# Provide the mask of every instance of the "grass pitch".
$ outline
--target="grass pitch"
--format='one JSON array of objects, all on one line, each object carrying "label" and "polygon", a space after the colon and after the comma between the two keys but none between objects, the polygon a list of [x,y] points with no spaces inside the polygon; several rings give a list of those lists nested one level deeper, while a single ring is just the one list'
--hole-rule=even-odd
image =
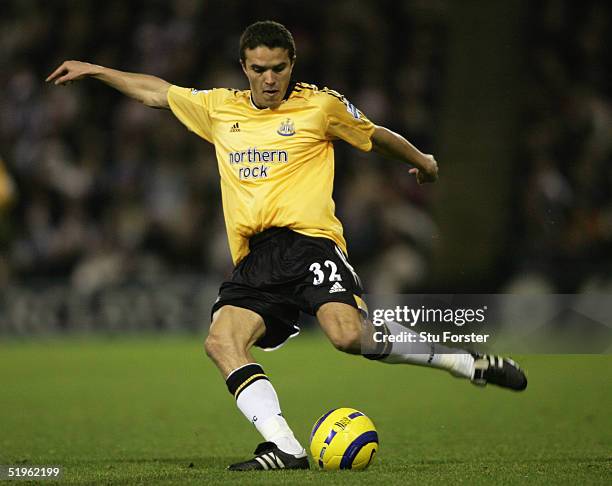
[{"label": "grass pitch", "polygon": [[246,485],[303,484],[612,484],[612,356],[525,356],[519,361],[527,369],[530,383],[527,392],[518,394],[489,387],[481,389],[437,371],[402,365],[389,366],[338,353],[318,334],[305,334],[274,353],[259,352],[256,356],[278,391],[285,416],[304,444],[315,419],[329,409],[345,405],[362,410],[374,420],[380,436],[380,451],[370,469],[360,472],[287,471],[231,473],[224,470],[227,464],[247,458],[261,440],[255,429],[241,416],[214,366],[204,357],[200,337],[80,338],[4,342],[0,347],[0,464],[36,465],[57,464],[64,467],[63,484],[242,484]]}]

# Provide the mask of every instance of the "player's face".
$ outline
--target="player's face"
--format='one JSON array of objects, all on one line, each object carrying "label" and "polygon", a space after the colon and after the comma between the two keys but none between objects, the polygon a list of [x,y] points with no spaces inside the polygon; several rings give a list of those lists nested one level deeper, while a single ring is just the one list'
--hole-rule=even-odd
[{"label": "player's face", "polygon": [[277,47],[271,48],[260,46],[254,49],[245,49],[245,60],[242,64],[243,70],[248,78],[254,102],[258,107],[265,108],[275,108],[280,105],[284,97],[288,87],[293,67],[293,62],[289,58],[287,49]]}]

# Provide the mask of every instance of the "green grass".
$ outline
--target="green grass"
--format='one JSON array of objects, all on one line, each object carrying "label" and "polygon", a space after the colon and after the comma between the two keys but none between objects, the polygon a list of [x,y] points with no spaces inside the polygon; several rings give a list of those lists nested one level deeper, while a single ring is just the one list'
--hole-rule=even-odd
[{"label": "green grass", "polygon": [[228,463],[248,457],[261,438],[239,413],[220,376],[204,356],[199,337],[155,337],[116,339],[82,338],[17,341],[0,343],[0,464],[58,464],[64,466],[63,484],[288,484],[536,484],[610,484],[612,476],[612,356],[525,356],[520,362],[529,372],[530,388],[521,395],[488,387],[483,390],[438,371],[400,365],[390,366],[340,354],[317,335],[303,335],[276,352],[256,354],[277,389],[285,415],[300,439],[305,442],[314,419],[330,408],[349,406],[363,410],[377,423],[381,444],[374,464],[364,472],[283,471],[252,473],[230,473],[223,470]]}]

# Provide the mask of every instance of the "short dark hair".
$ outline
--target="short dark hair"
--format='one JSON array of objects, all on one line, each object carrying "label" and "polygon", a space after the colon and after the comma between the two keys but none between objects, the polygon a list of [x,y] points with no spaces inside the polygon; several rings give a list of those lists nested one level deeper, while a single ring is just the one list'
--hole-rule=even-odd
[{"label": "short dark hair", "polygon": [[294,40],[288,29],[283,25],[275,21],[268,20],[264,21],[259,21],[252,24],[247,27],[242,34],[240,40],[240,59],[243,64],[246,58],[245,49],[254,49],[260,46],[265,46],[272,49],[277,47],[287,49],[290,61],[294,61],[296,48]]}]

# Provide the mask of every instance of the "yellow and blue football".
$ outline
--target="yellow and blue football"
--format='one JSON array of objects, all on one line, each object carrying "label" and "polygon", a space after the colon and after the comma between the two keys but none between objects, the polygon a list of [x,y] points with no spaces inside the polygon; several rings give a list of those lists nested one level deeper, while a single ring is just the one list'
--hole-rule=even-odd
[{"label": "yellow and blue football", "polygon": [[310,438],[310,449],[314,462],[318,464],[320,468],[327,470],[348,469],[364,469],[370,465],[378,449],[379,444],[377,431],[372,421],[363,413],[352,408],[337,408],[326,413],[317,420],[313,427]]}]

